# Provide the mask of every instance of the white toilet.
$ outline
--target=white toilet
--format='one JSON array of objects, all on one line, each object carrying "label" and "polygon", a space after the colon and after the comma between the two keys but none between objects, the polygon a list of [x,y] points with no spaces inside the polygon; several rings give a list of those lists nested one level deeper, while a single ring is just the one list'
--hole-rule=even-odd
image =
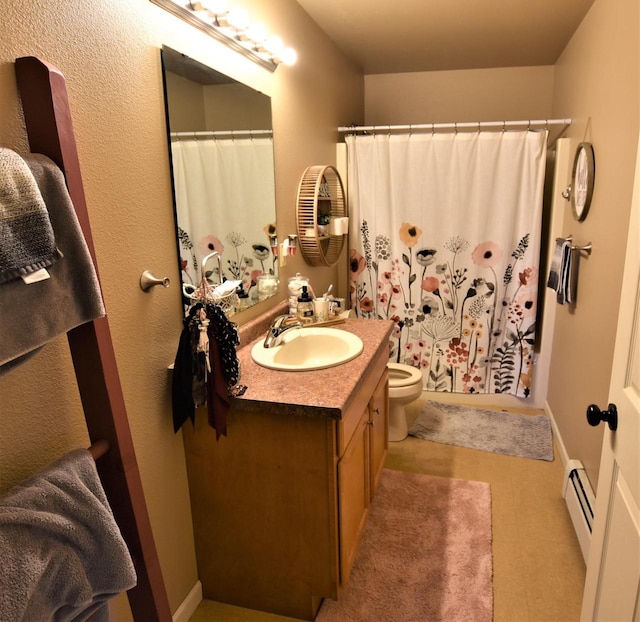
[{"label": "white toilet", "polygon": [[416,400],[421,395],[423,388],[423,377],[420,369],[408,365],[395,363],[387,363],[389,375],[389,441],[402,441],[408,436],[408,430],[405,406]]}]

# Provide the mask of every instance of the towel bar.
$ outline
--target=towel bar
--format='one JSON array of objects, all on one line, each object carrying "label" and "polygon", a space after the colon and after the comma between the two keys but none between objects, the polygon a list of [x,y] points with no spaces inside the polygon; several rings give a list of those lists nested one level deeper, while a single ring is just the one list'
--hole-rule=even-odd
[{"label": "towel bar", "polygon": [[[579,252],[583,251],[590,255],[592,251],[592,243],[590,242],[584,245],[571,245],[571,251],[579,251]],[[571,243],[573,241],[573,237],[571,234],[565,238],[564,238],[567,242]]]},{"label": "towel bar", "polygon": [[88,450],[95,461],[101,457],[106,454],[110,447],[108,441],[101,439],[91,444]]},{"label": "towel bar", "polygon": [[580,246],[578,245],[572,245],[571,248],[572,251],[577,251],[581,252],[583,251],[590,255],[592,251],[592,243],[588,243],[588,244]]}]

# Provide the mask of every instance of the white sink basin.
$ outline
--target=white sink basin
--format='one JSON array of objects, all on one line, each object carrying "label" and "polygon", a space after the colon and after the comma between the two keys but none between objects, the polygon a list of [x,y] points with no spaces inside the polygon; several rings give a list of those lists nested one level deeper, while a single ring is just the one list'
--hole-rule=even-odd
[{"label": "white sink basin", "polygon": [[252,358],[258,364],[269,369],[292,371],[307,371],[328,368],[348,362],[358,356],[363,351],[363,343],[359,337],[347,331],[326,327],[308,327],[310,328],[290,329],[284,334],[280,345],[270,348],[264,348],[262,338],[252,347]]}]

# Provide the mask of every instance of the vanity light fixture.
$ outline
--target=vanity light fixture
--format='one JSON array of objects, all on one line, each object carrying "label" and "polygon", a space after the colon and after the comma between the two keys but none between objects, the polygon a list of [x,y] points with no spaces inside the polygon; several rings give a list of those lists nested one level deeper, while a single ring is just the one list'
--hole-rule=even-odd
[{"label": "vanity light fixture", "polygon": [[292,48],[285,46],[281,38],[276,35],[269,36],[264,25],[252,22],[247,11],[239,7],[228,9],[226,0],[150,0],[154,3],[221,42],[230,48],[271,71],[275,70],[279,64],[292,65],[297,61],[297,52]]}]

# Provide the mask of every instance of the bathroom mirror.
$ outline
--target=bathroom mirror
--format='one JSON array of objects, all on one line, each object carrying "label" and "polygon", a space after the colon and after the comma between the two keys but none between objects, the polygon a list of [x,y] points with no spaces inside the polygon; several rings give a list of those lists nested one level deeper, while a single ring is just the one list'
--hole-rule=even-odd
[{"label": "bathroom mirror", "polygon": [[[161,51],[170,147],[171,170],[178,244],[183,290],[199,283],[203,272],[211,284],[238,280],[240,289],[235,311],[242,310],[277,292],[277,261],[271,249],[270,241],[275,239],[275,194],[271,102],[269,97],[166,46]],[[220,252],[221,261],[208,262],[203,270],[202,259],[214,251]]]}]

